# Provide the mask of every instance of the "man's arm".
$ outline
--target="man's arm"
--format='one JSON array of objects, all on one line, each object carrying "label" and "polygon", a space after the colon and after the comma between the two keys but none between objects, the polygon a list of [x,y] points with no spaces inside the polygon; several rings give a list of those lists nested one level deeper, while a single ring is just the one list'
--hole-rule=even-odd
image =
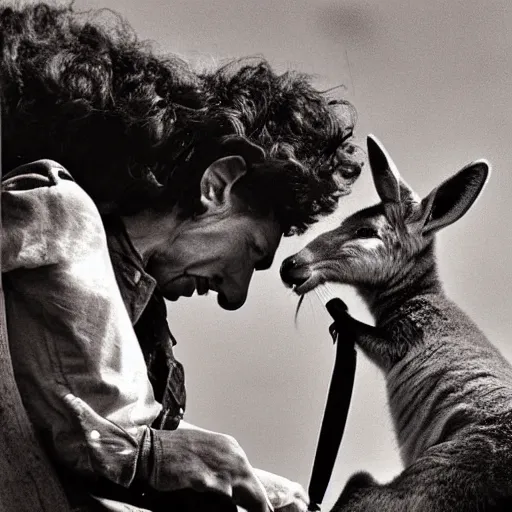
[{"label": "man's arm", "polygon": [[129,486],[133,480],[140,442],[147,427],[162,407],[154,401],[143,358],[113,275],[101,219],[93,202],[60,165],[53,161],[41,160],[14,170],[2,183],[2,258],[7,289],[6,308],[13,366],[18,387],[28,414],[46,447],[59,464],[87,477],[102,476],[120,485]]}]

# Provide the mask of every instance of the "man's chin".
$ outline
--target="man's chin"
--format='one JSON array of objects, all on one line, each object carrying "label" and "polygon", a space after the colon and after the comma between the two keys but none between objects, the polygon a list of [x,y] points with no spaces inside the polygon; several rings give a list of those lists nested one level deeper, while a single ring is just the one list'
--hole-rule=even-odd
[{"label": "man's chin", "polygon": [[165,299],[173,302],[177,301],[181,297],[190,297],[194,294],[195,290],[195,283],[192,277],[186,276],[179,276],[171,280],[170,280],[160,287],[161,292]]},{"label": "man's chin", "polygon": [[219,293],[217,299],[217,301],[219,305],[222,309],[230,311],[234,311],[240,308],[245,303],[245,299],[241,301],[237,302],[232,302],[228,301],[226,297],[223,295]]}]

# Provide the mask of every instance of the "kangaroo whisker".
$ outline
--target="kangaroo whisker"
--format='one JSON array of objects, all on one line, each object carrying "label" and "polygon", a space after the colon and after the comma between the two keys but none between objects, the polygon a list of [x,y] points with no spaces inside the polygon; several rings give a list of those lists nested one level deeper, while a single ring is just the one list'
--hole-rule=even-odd
[{"label": "kangaroo whisker", "polygon": [[299,298],[299,301],[298,301],[295,313],[294,321],[296,326],[297,326],[298,322],[298,314],[305,297],[305,295],[301,295]]}]

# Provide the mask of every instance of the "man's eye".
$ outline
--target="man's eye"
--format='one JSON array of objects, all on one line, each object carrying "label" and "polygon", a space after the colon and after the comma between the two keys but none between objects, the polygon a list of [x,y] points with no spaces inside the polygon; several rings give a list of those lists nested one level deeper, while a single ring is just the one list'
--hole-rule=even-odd
[{"label": "man's eye", "polygon": [[357,229],[353,235],[357,238],[369,238],[378,237],[378,233],[377,230],[371,227],[363,227],[358,229]]}]

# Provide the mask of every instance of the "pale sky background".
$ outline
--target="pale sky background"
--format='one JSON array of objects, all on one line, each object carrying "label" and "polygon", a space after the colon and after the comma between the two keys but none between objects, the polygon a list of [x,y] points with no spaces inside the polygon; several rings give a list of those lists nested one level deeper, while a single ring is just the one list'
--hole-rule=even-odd
[{"label": "pale sky background", "polygon": [[[510,198],[512,194],[512,1],[503,0],[75,0],[76,8],[110,7],[124,16],[143,39],[152,39],[159,51],[176,53],[203,66],[215,64],[226,58],[262,54],[280,70],[292,68],[314,74],[320,89],[345,84],[347,96],[358,110],[357,139],[363,145],[367,133],[373,133],[383,141],[407,181],[423,195],[469,161],[484,157],[494,165],[491,180],[477,204],[463,219],[440,235],[438,246],[440,270],[449,295],[464,308],[512,361],[510,305],[512,263]],[[238,439],[253,465],[299,481],[307,488],[334,357],[328,329],[330,318],[314,295],[305,301],[296,326],[293,319],[297,298],[281,284],[278,272],[281,259],[303,247],[318,232],[334,227],[342,217],[377,200],[367,168],[349,197],[342,200],[339,211],[302,237],[285,239],[270,270],[255,275],[246,305],[237,312],[221,311],[214,297],[183,299],[169,307],[171,329],[178,339],[176,355],[185,364],[188,393],[187,420],[203,427],[231,434]],[[331,506],[352,472],[366,469],[382,482],[399,473],[401,466],[387,408],[384,383],[379,371],[360,354],[352,405],[344,440],[323,508]],[[361,303],[349,289],[339,287],[340,296],[349,303],[351,314],[366,321],[371,320]]]}]

